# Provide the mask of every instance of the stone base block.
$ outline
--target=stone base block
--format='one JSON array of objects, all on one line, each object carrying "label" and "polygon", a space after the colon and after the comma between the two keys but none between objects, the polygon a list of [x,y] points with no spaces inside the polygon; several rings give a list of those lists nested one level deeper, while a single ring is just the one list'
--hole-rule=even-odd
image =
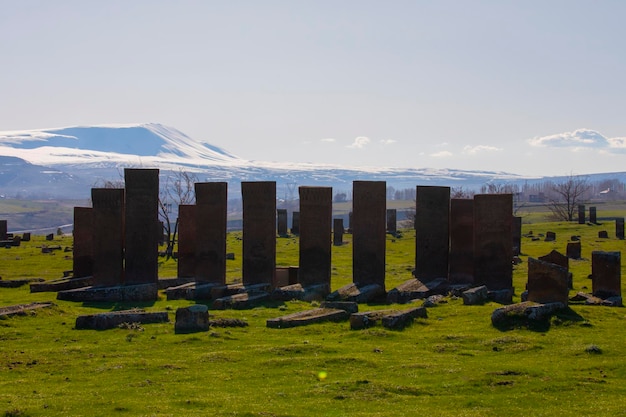
[{"label": "stone base block", "polygon": [[175,334],[183,333],[189,333],[205,331],[209,331],[209,318],[208,307],[205,305],[198,304],[187,307],[176,309]]},{"label": "stone base block", "polygon": [[491,320],[494,327],[509,327],[512,325],[520,323],[529,325],[548,322],[551,316],[555,313],[566,308],[565,304],[559,302],[553,303],[539,304],[527,301],[502,307],[497,309],[492,313]]},{"label": "stone base block", "polygon": [[272,299],[282,301],[287,301],[295,299],[305,301],[322,301],[330,293],[330,289],[327,284],[323,284],[303,287],[300,283],[281,287],[274,290],[271,295]]},{"label": "stone base block", "polygon": [[373,326],[385,316],[392,314],[396,312],[395,310],[377,310],[375,311],[371,311],[356,313],[351,314],[349,319],[350,321],[350,326],[351,330],[359,330],[371,327]]},{"label": "stone base block", "polygon": [[212,298],[211,290],[220,285],[213,283],[188,282],[179,286],[167,288],[166,291],[167,300],[176,300],[180,299],[191,300],[207,300]]},{"label": "stone base block", "polygon": [[382,286],[376,284],[372,284],[359,287],[355,283],[349,284],[328,295],[327,301],[351,301],[359,303],[366,303],[385,297],[385,292]]},{"label": "stone base block", "polygon": [[394,330],[400,330],[406,327],[412,323],[415,318],[427,318],[427,311],[425,307],[417,307],[402,311],[399,311],[382,317],[382,323],[383,327]]},{"label": "stone base block", "polygon": [[70,290],[80,288],[88,287],[93,285],[93,276],[86,276],[88,277],[68,278],[60,279],[38,283],[32,283],[30,286],[30,293],[41,292],[54,292]]},{"label": "stone base block", "polygon": [[241,293],[215,299],[212,305],[214,309],[244,309],[251,308],[255,304],[261,301],[264,301],[270,298],[270,294],[266,292],[255,292],[251,293]]},{"label": "stone base block", "polygon": [[156,301],[158,297],[158,288],[156,283],[151,284],[145,284],[122,286],[100,287],[95,286],[58,292],[57,299],[69,301],[90,302],[110,302],[133,301],[143,302]]},{"label": "stone base block", "polygon": [[267,320],[266,325],[269,328],[287,328],[300,326],[329,321],[343,321],[348,319],[348,313],[343,310],[323,308],[316,308],[318,309],[309,310],[273,319]]},{"label": "stone base block", "polygon": [[321,303],[321,308],[335,309],[345,310],[348,314],[358,313],[358,303],[354,302],[344,301],[325,301]]},{"label": "stone base block", "polygon": [[159,279],[157,283],[159,291],[168,288],[180,286],[191,282],[195,282],[195,278],[189,277],[167,278]]},{"label": "stone base block", "polygon": [[75,327],[77,329],[82,329],[105,330],[117,327],[124,323],[165,323],[169,321],[168,312],[147,312],[141,309],[134,309],[130,310],[118,311],[88,315],[84,315],[77,317]]},{"label": "stone base block", "polygon": [[2,280],[0,277],[0,288],[16,288],[29,284],[37,282],[44,282],[44,278],[30,278],[24,279],[6,280]]},{"label": "stone base block", "polygon": [[423,299],[433,295],[444,295],[448,292],[449,284],[447,280],[443,279],[437,279],[424,284],[419,279],[412,279],[389,291],[387,297],[387,301],[391,303],[407,303],[415,299]]},{"label": "stone base block", "polygon": [[514,288],[509,289],[505,289],[490,291],[488,293],[488,297],[490,300],[500,304],[512,304],[512,299],[514,292]]},{"label": "stone base block", "polygon": [[211,298],[216,299],[242,293],[268,292],[271,291],[271,284],[265,283],[262,284],[244,285],[241,283],[237,283],[239,284],[219,285],[211,289]]},{"label": "stone base block", "polygon": [[472,288],[462,293],[463,303],[466,305],[479,305],[483,304],[488,301],[489,297],[488,296],[488,291],[487,287],[483,285],[478,287]]}]

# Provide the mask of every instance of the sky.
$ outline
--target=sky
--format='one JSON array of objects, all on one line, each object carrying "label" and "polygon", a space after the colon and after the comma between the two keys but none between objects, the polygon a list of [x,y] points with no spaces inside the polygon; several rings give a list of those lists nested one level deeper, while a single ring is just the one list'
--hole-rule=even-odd
[{"label": "sky", "polygon": [[626,171],[626,1],[478,0],[474,1],[266,0],[262,1],[58,0],[0,0],[0,131],[118,123],[159,123],[176,128],[195,139],[221,147],[242,158],[263,161],[328,163],[345,165],[502,171],[524,175],[563,175]]}]

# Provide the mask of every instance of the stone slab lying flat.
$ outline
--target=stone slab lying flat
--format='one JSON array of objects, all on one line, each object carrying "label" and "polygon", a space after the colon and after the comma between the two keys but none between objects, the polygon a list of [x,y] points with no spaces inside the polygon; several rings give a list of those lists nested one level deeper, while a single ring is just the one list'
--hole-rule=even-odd
[{"label": "stone slab lying flat", "polygon": [[351,330],[359,330],[371,327],[373,326],[385,316],[392,314],[396,312],[396,310],[374,310],[376,311],[371,311],[356,313],[351,314],[349,319],[350,321],[350,326]]},{"label": "stone slab lying flat", "polygon": [[0,317],[7,317],[17,315],[25,315],[29,311],[50,307],[55,305],[51,302],[35,302],[28,304],[22,304],[4,307],[0,307]]},{"label": "stone slab lying flat", "polygon": [[327,284],[313,285],[304,287],[300,283],[296,284],[275,288],[271,295],[273,300],[284,301],[296,300],[309,301],[321,301],[330,293],[330,289]]},{"label": "stone slab lying flat", "polygon": [[269,328],[286,328],[302,326],[329,321],[343,321],[348,319],[348,313],[343,310],[322,308],[317,308],[315,309],[309,310],[292,314],[277,318],[267,320],[266,325]]},{"label": "stone slab lying flat", "polygon": [[58,292],[57,299],[61,300],[82,302],[89,301],[99,302],[100,301],[112,302],[119,301],[155,301],[158,296],[158,288],[156,284],[140,284],[138,285],[102,287],[95,287],[95,286]]},{"label": "stone slab lying flat", "polygon": [[139,323],[143,324],[150,323],[164,323],[169,321],[168,312],[147,312],[142,309],[134,309],[130,310],[118,311],[88,315],[77,316],[75,327],[77,329],[83,329],[104,330],[118,327],[124,323]]},{"label": "stone slab lying flat", "polygon": [[41,292],[55,292],[81,288],[92,286],[94,281],[92,276],[86,276],[88,277],[70,278],[65,278],[30,284],[30,293]]},{"label": "stone slab lying flat", "polygon": [[407,281],[395,288],[389,291],[387,297],[387,301],[391,303],[407,303],[415,299],[423,299],[436,294],[445,294],[448,290],[449,282],[443,278],[424,283],[417,279],[412,279]]},{"label": "stone slab lying flat", "polygon": [[231,284],[222,286],[220,285],[215,287],[211,289],[211,299],[217,299],[241,293],[268,292],[271,290],[271,285],[266,283],[247,285],[243,285],[241,282],[236,284]]},{"label": "stone slab lying flat", "polygon": [[183,333],[189,333],[200,332],[209,330],[209,315],[207,305],[196,304],[191,306],[179,308],[176,310],[175,331],[176,334]]},{"label": "stone slab lying flat", "polygon": [[215,309],[244,309],[251,308],[256,303],[269,299],[270,294],[265,292],[255,292],[251,293],[241,293],[219,298],[213,301],[212,307]]},{"label": "stone slab lying flat", "polygon": [[190,277],[179,277],[177,278],[163,278],[158,280],[157,284],[159,290],[163,290],[171,287],[175,287],[180,286],[187,283],[196,281],[195,279]]},{"label": "stone slab lying flat", "polygon": [[566,308],[566,304],[558,302],[542,304],[535,303],[530,301],[509,305],[496,309],[492,314],[491,319],[493,326],[498,327],[504,326],[510,322],[519,321],[529,323],[535,322],[535,323],[548,321],[552,315],[558,311]]},{"label": "stone slab lying flat", "polygon": [[192,282],[188,282],[178,286],[167,288],[166,291],[167,300],[177,300],[181,299],[190,300],[206,300],[211,299],[211,290],[220,284],[210,283]]},{"label": "stone slab lying flat", "polygon": [[36,282],[42,282],[45,280],[42,278],[30,278],[10,280],[2,280],[0,277],[0,288],[16,288],[29,284]]},{"label": "stone slab lying flat", "polygon": [[350,314],[357,313],[358,311],[358,303],[349,301],[325,301],[320,304],[322,308],[334,309],[338,309],[343,310]]},{"label": "stone slab lying flat", "polygon": [[384,288],[377,284],[371,284],[359,287],[353,283],[345,286],[328,295],[327,301],[351,301],[359,303],[366,303],[384,297],[385,293]]},{"label": "stone slab lying flat", "polygon": [[462,295],[464,305],[480,305],[485,303],[489,300],[488,293],[488,288],[484,285],[472,288],[468,290],[463,292]]},{"label": "stone slab lying flat", "polygon": [[400,330],[406,327],[413,322],[414,318],[427,318],[427,312],[426,308],[422,306],[390,314],[382,317],[382,323],[383,327],[394,330]]}]

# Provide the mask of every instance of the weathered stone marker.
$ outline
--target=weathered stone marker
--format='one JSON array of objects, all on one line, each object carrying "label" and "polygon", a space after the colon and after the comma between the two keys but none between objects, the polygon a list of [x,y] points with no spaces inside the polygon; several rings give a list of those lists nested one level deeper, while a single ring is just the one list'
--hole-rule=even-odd
[{"label": "weathered stone marker", "polygon": [[286,209],[278,209],[277,212],[277,228],[278,234],[279,236],[284,237],[288,235],[288,214]]},{"label": "weathered stone marker", "polygon": [[576,259],[580,259],[581,257],[581,242],[579,241],[575,241],[573,242],[569,242],[567,243],[566,252],[566,256],[567,258]]},{"label": "weathered stone marker", "polygon": [[93,188],[91,192],[93,208],[93,223],[94,227],[93,254],[94,261],[93,268],[94,285],[110,286],[123,284],[124,270],[124,261],[123,257],[124,245],[124,189],[111,189]]},{"label": "weathered stone marker", "polygon": [[625,220],[622,216],[621,218],[616,218],[615,221],[616,230],[615,233],[617,239],[623,240],[625,237]]},{"label": "weathered stone marker", "polygon": [[84,207],[74,207],[73,250],[73,277],[84,277],[93,275],[93,266],[94,262],[93,251],[93,235],[94,231],[93,216],[93,209]]},{"label": "weathered stone marker", "polygon": [[178,251],[177,274],[178,278],[194,278],[196,271],[196,263],[195,259],[196,245],[196,213],[197,205],[179,205],[178,214]]},{"label": "weathered stone marker", "polygon": [[242,182],[243,218],[243,285],[266,283],[271,284],[274,280],[276,257],[276,182]]},{"label": "weathered stone marker", "polygon": [[595,206],[593,206],[589,208],[589,213],[590,223],[595,224],[597,223],[597,211]]},{"label": "weathered stone marker", "polygon": [[387,232],[393,234],[397,232],[397,210],[395,209],[388,209],[387,208],[386,215]]},{"label": "weathered stone marker", "polygon": [[158,283],[158,236],[156,232],[158,223],[159,169],[124,169],[125,177],[125,278],[125,284],[137,284]]},{"label": "weathered stone marker", "polygon": [[492,291],[512,288],[512,235],[511,231],[512,211],[512,194],[486,194],[484,195],[475,195],[474,200],[474,280],[476,284],[485,285]]},{"label": "weathered stone marker", "polygon": [[7,240],[7,230],[8,232],[7,220],[0,220],[0,240]]},{"label": "weathered stone marker", "polygon": [[513,256],[519,256],[521,253],[522,221],[522,217],[514,216],[512,219],[512,233],[513,241],[512,243],[513,247]]},{"label": "weathered stone marker", "polygon": [[292,222],[291,233],[295,235],[299,235],[300,233],[300,212],[296,211],[295,210],[292,214]]},{"label": "weathered stone marker", "polygon": [[300,240],[298,281],[304,288],[311,286],[323,284],[328,286],[328,292],[330,292],[331,264],[331,231],[332,209],[332,187],[299,187],[300,203]]},{"label": "weathered stone marker", "polygon": [[178,308],[176,311],[175,328],[175,334],[200,332],[209,330],[209,315],[207,305],[196,304],[191,306]]},{"label": "weathered stone marker", "polygon": [[386,183],[382,181],[353,181],[353,215],[352,219],[353,247],[353,282],[358,286],[364,286],[374,284],[379,285],[384,292],[385,286],[386,232]]},{"label": "weathered stone marker", "polygon": [[447,278],[448,274],[449,248],[450,192],[450,187],[422,186],[416,186],[416,214],[415,218],[416,240],[416,260],[415,277],[424,283],[437,278]]},{"label": "weathered stone marker", "polygon": [[337,218],[333,219],[333,244],[337,246],[339,246],[343,244],[343,236],[344,232],[343,219],[341,218]]},{"label": "weathered stone marker", "polygon": [[594,296],[602,298],[616,297],[621,297],[621,252],[617,251],[613,252],[597,251],[592,251],[592,291]]},{"label": "weathered stone marker", "polygon": [[585,224],[585,205],[578,205],[578,224]]},{"label": "weathered stone marker", "polygon": [[560,302],[567,305],[568,301],[568,292],[569,288],[568,281],[568,270],[556,264],[539,260],[532,258],[528,258],[528,301],[540,303],[545,303]]},{"label": "weathered stone marker", "polygon": [[474,280],[473,273],[474,264],[473,237],[473,200],[469,199],[451,199],[450,204],[450,243],[449,266],[449,281],[453,284],[471,284]]},{"label": "weathered stone marker", "polygon": [[[196,204],[195,226],[196,224],[195,277],[197,282],[206,282],[224,284],[226,276],[226,241],[227,219],[227,182],[204,182],[195,184]],[[272,225],[272,235],[274,230]]]}]

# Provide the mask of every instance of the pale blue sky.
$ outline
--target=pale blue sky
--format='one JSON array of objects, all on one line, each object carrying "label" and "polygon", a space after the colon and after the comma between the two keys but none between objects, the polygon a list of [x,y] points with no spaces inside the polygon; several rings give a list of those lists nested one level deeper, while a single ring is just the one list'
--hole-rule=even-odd
[{"label": "pale blue sky", "polygon": [[0,0],[0,130],[31,129],[90,124],[156,122],[175,127],[192,137],[222,147],[245,159],[366,165],[496,170],[537,175],[626,171],[626,1],[321,1],[183,1],[134,0],[130,1]]}]

